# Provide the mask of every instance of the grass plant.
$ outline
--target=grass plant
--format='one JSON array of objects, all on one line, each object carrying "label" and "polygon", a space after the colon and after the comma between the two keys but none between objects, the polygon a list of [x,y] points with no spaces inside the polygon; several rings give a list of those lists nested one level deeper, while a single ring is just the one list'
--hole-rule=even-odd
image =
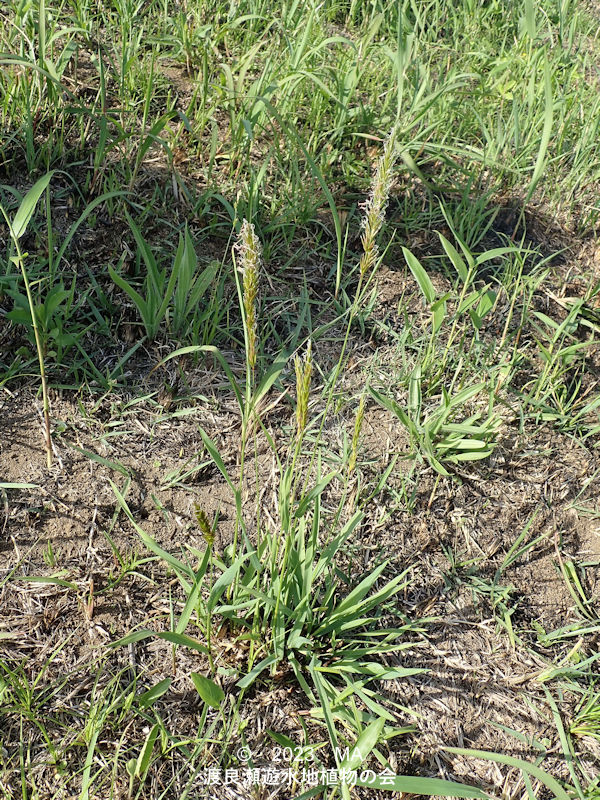
[{"label": "grass plant", "polygon": [[[9,233],[15,249],[15,255],[11,259],[21,274],[26,293],[28,316],[34,335],[39,366],[43,403],[44,430],[47,468],[50,469],[52,465],[52,448],[50,422],[50,408],[44,361],[45,351],[39,326],[45,322],[40,312],[46,311],[46,305],[39,309],[35,306],[25,262],[27,254],[22,252],[19,241],[23,236],[32,217],[40,197],[47,188],[53,173],[48,173],[35,183],[21,201],[14,218],[10,220],[8,214],[1,205],[0,209],[9,229]],[[51,305],[55,307],[63,298],[60,293],[54,296],[54,302],[49,298]]]}]

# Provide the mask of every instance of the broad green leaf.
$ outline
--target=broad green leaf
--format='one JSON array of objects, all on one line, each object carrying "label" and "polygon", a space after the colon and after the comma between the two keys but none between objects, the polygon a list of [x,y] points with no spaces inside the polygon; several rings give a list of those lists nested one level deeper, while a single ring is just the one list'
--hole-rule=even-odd
[{"label": "broad green leaf", "polygon": [[482,391],[485,387],[485,383],[481,382],[470,387],[467,387],[451,397],[449,400],[449,408],[453,408],[462,405]]},{"label": "broad green leaf", "polygon": [[149,307],[146,301],[136,289],[113,269],[110,265],[108,269],[110,276],[115,283],[128,295],[135,305],[146,328],[152,327],[154,320],[150,318],[150,312]]},{"label": "broad green leaf", "polygon": [[71,444],[72,449],[84,455],[91,460],[118,472],[127,478],[131,477],[129,470],[121,464],[107,459],[91,451],[76,446]]},{"label": "broad green leaf", "polygon": [[485,434],[492,426],[474,425],[465,421],[464,423],[445,423],[443,426],[444,433],[455,433],[463,435],[468,434]]},{"label": "broad green leaf", "polygon": [[172,682],[172,678],[166,678],[158,683],[142,694],[137,699],[139,706],[144,709],[148,708],[153,705],[155,701],[159,699],[170,687]]},{"label": "broad green leaf", "polygon": [[343,659],[338,661],[333,661],[329,666],[320,668],[320,670],[334,673],[339,672],[344,672],[352,674],[362,674],[370,676],[379,680],[391,680],[416,675],[424,672],[423,668],[399,668],[388,667],[378,662],[368,662],[351,659]]},{"label": "broad green leaf", "polygon": [[512,246],[506,247],[495,248],[485,252],[479,256],[478,256],[474,263],[479,266],[479,265],[495,258],[498,258],[509,253],[517,252],[518,248]]},{"label": "broad green leaf", "polygon": [[285,735],[269,729],[267,729],[266,732],[269,737],[274,741],[283,747],[288,748],[293,751],[299,746],[295,742]]},{"label": "broad green leaf", "polygon": [[388,565],[386,561],[377,567],[364,578],[355,588],[336,608],[334,612],[336,616],[347,610],[357,607],[376,582],[380,575]]},{"label": "broad green leaf", "polygon": [[545,98],[544,119],[544,124],[537,157],[532,176],[531,182],[523,203],[523,209],[531,198],[542,175],[545,163],[548,147],[552,133],[553,119],[553,107],[552,84],[549,64],[546,54],[544,57],[544,94]]},{"label": "broad green leaf", "polygon": [[423,796],[463,798],[479,798],[483,800],[487,800],[488,795],[479,789],[450,781],[441,779],[404,776],[395,777],[374,775],[373,779],[362,780],[359,775],[356,785],[369,788],[404,793],[410,795]]},{"label": "broad green leaf", "polygon": [[298,504],[298,506],[294,515],[297,518],[303,517],[314,502],[317,497],[321,495],[324,490],[336,475],[336,471],[332,471],[303,497]]},{"label": "broad green leaf", "polygon": [[206,654],[209,652],[207,647],[191,637],[173,632],[158,632],[146,629],[140,629],[110,644],[110,647],[114,647],[123,646],[141,641],[148,638],[159,638],[170,642],[179,646],[184,646]]},{"label": "broad green leaf", "polygon": [[189,314],[198,304],[215,278],[220,266],[219,261],[212,261],[197,277],[189,293],[186,310]]},{"label": "broad green leaf", "polygon": [[481,296],[481,291],[473,291],[466,296],[460,304],[457,310],[457,314],[460,315],[466,311],[471,309],[479,300]]},{"label": "broad green leaf", "polygon": [[338,751],[338,740],[330,703],[325,690],[325,686],[322,677],[319,673],[320,662],[313,656],[308,666],[315,688],[317,692],[328,732],[331,746],[336,754]]},{"label": "broad green leaf", "polygon": [[226,482],[234,493],[238,492],[235,487],[223,460],[215,444],[202,427],[199,427],[199,431],[207,450],[215,465],[221,473]]},{"label": "broad green leaf", "polygon": [[492,290],[488,288],[482,296],[477,307],[476,313],[480,319],[483,319],[493,307],[496,301],[497,294]]},{"label": "broad green leaf", "polygon": [[532,0],[524,0],[524,7],[525,11],[524,16],[524,26],[527,34],[533,43],[537,36],[536,15],[536,6]]},{"label": "broad green leaf", "polygon": [[321,554],[313,573],[313,580],[317,580],[326,568],[331,564],[340,548],[356,527],[362,520],[365,514],[361,511],[357,511],[345,525],[340,533],[330,541]]},{"label": "broad green leaf", "polygon": [[381,716],[362,731],[347,758],[340,764],[339,769],[342,770],[347,769],[354,770],[364,762],[378,742],[384,727],[386,720]]},{"label": "broad green leaf", "polygon": [[267,657],[254,666],[250,672],[237,682],[237,686],[242,689],[248,688],[263,671],[273,664],[277,663],[278,659],[274,654]]},{"label": "broad green leaf", "polygon": [[236,561],[221,574],[212,587],[207,605],[209,611],[213,611],[216,605],[226,589],[232,584],[240,570],[243,563],[250,558],[252,554],[248,553],[244,553],[236,559]]},{"label": "broad green leaf", "polygon": [[157,722],[151,729],[148,734],[138,757],[136,764],[135,774],[141,779],[143,780],[150,765],[153,747],[159,731],[159,725]]},{"label": "broad green leaf", "polygon": [[387,409],[397,416],[400,421],[407,429],[411,435],[418,435],[418,429],[415,423],[397,403],[381,393],[369,386],[368,391],[380,405]]},{"label": "broad green leaf", "polygon": [[489,446],[486,442],[479,439],[469,439],[451,438],[450,440],[441,442],[437,444],[438,453],[451,449],[455,449],[464,451],[473,450],[479,451]]},{"label": "broad green leaf", "polygon": [[288,356],[286,353],[280,353],[270,367],[261,381],[252,398],[251,405],[251,411],[257,406],[273,385],[287,364]]},{"label": "broad green leaf", "polygon": [[416,257],[405,247],[402,248],[407,263],[421,290],[426,300],[430,305],[434,303],[436,299],[436,294],[435,289],[427,273]]},{"label": "broad green leaf", "polygon": [[47,187],[55,171],[51,171],[42,177],[32,186],[23,199],[12,223],[12,231],[16,239],[21,238],[25,232],[33,214],[36,206],[42,194]]},{"label": "broad green leaf", "polygon": [[450,473],[446,470],[438,459],[433,455],[429,455],[428,458],[430,464],[437,473],[445,477],[450,477]]},{"label": "broad green leaf", "polygon": [[409,413],[413,419],[419,419],[421,415],[422,396],[421,383],[421,366],[419,363],[411,373],[409,381],[408,407]]},{"label": "broad green leaf", "polygon": [[438,235],[441,241],[443,247],[448,257],[455,268],[461,280],[465,286],[468,282],[469,276],[469,269],[460,255],[454,247],[442,234],[438,232]]},{"label": "broad green leaf", "polygon": [[225,695],[221,687],[217,685],[214,681],[193,671],[190,675],[192,681],[202,700],[208,705],[213,708],[219,708],[225,697]]},{"label": "broad green leaf", "polygon": [[433,332],[437,333],[442,325],[446,317],[447,300],[451,297],[451,293],[447,293],[439,298],[431,305],[431,309],[433,318]]},{"label": "broad green leaf", "polygon": [[451,463],[457,463],[465,461],[473,461],[482,460],[490,456],[493,448],[489,447],[485,450],[465,452],[451,455],[446,457],[445,460]]},{"label": "broad green leaf", "polygon": [[192,589],[189,593],[186,602],[175,629],[177,633],[183,633],[187,627],[193,611],[195,610],[199,600],[204,576],[210,562],[211,548],[207,547],[202,559],[200,566],[196,572],[194,577],[194,581]]}]

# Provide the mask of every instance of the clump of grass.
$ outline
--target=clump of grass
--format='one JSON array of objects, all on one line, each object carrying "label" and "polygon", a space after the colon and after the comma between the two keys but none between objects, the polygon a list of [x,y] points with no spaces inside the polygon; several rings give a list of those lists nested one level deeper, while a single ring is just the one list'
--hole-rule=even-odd
[{"label": "clump of grass", "polygon": [[[364,415],[364,397],[359,407],[354,429],[352,462],[324,475],[321,462],[319,436],[311,444],[307,465],[300,460],[309,418],[309,403],[314,365],[310,338],[303,356],[295,356],[296,425],[294,434],[295,444],[286,449],[288,463],[282,463],[278,446],[268,437],[279,470],[277,519],[270,523],[261,510],[261,487],[257,485],[255,501],[250,511],[242,506],[246,426],[256,407],[255,375],[258,349],[257,302],[260,247],[253,225],[244,219],[235,250],[238,292],[245,333],[246,389],[242,420],[242,440],[237,479],[231,475],[213,441],[202,431],[206,449],[234,493],[236,512],[233,544],[225,564],[211,557],[207,521],[197,514],[198,523],[209,546],[195,575],[204,581],[210,561],[222,575],[208,588],[209,600],[205,602],[197,585],[191,591],[199,607],[196,623],[210,644],[212,619],[219,617],[245,629],[251,642],[247,663],[236,684],[242,695],[267,671],[273,675],[285,662],[312,703],[315,718],[324,717],[331,747],[336,753],[341,736],[347,742],[345,730],[352,730],[352,738],[367,736],[375,743],[407,730],[397,727],[394,707],[373,688],[372,682],[396,679],[419,673],[421,669],[389,667],[378,659],[402,648],[398,641],[410,630],[422,628],[419,620],[394,628],[382,628],[380,621],[384,608],[393,613],[393,600],[410,583],[410,569],[383,581],[387,561],[373,568],[353,587],[346,587],[337,564],[339,554],[363,519],[364,512],[353,507],[347,512],[347,495],[343,491],[333,511],[323,509],[323,494],[334,480],[343,485],[345,476],[355,468],[360,432]],[[375,241],[387,199],[393,160],[393,144],[390,138],[376,173],[365,225],[365,244],[372,274],[377,258]],[[344,346],[329,386],[323,422],[328,416],[346,355]],[[368,709],[358,720],[352,708],[360,697]],[[183,586],[189,583],[189,570],[177,569]],[[144,539],[158,555],[160,551],[145,533]],[[242,544],[238,553],[238,532],[242,533]],[[227,603],[219,600],[227,588]],[[181,619],[175,633],[183,634]],[[188,613],[185,620],[192,623],[193,617]]]}]

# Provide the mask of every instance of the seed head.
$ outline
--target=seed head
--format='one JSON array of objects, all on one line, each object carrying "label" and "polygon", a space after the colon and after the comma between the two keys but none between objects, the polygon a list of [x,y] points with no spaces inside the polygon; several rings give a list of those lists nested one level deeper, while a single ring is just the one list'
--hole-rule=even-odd
[{"label": "seed head", "polygon": [[355,420],[353,435],[352,439],[351,452],[348,467],[349,475],[353,472],[356,466],[357,455],[361,431],[364,418],[365,395],[363,394],[361,397]]},{"label": "seed head", "polygon": [[363,232],[361,240],[363,248],[363,252],[359,265],[361,278],[370,273],[377,262],[379,251],[376,241],[377,236],[385,220],[385,210],[388,202],[393,172],[393,168],[396,157],[395,144],[395,139],[392,132],[385,142],[383,152],[378,161],[371,187],[371,192],[364,206],[364,214],[362,226]]},{"label": "seed head", "polygon": [[297,432],[297,439],[301,438],[307,425],[311,378],[312,374],[312,344],[309,339],[303,360],[296,355],[295,362],[296,384],[297,406],[296,410]]},{"label": "seed head", "polygon": [[196,503],[194,506],[195,515],[198,525],[203,536],[209,547],[213,546],[215,535],[207,515],[205,511]]},{"label": "seed head", "polygon": [[256,347],[257,336],[256,303],[258,288],[258,278],[261,255],[261,248],[259,240],[255,233],[254,226],[244,219],[241,228],[237,244],[240,262],[240,268],[243,278],[243,303],[246,323],[248,352],[247,356],[249,365],[253,370],[256,365],[257,356]]}]

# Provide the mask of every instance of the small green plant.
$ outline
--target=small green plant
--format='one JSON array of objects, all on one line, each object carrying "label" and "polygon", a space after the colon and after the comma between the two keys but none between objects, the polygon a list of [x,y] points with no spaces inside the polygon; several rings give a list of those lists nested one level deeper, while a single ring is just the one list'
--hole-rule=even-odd
[{"label": "small green plant", "polygon": [[37,181],[23,198],[15,215],[11,221],[2,204],[0,210],[9,228],[9,234],[15,249],[15,255],[10,258],[21,273],[26,293],[30,324],[33,330],[39,366],[43,400],[43,409],[46,457],[48,470],[52,465],[52,446],[50,424],[50,408],[45,371],[44,356],[44,344],[40,330],[36,308],[25,264],[28,253],[23,253],[20,247],[20,240],[25,233],[40,198],[49,185],[53,173],[49,172]]},{"label": "small green plant", "polygon": [[[48,291],[43,301],[35,305],[35,313],[40,341],[44,357],[54,356],[58,364],[62,362],[65,352],[75,344],[76,336],[67,329],[67,321],[71,316],[75,291],[75,278],[68,290],[61,281]],[[13,301],[15,306],[13,310],[6,313],[6,318],[22,324],[33,333],[32,320],[27,296],[9,289],[7,293]]]},{"label": "small green plant", "polygon": [[542,367],[539,373],[524,389],[522,393],[524,403],[530,406],[539,419],[552,422],[561,430],[582,431],[585,436],[593,435],[598,429],[598,410],[600,398],[596,396],[586,400],[586,392],[581,385],[585,369],[585,356],[593,345],[592,341],[580,341],[577,335],[584,301],[578,299],[570,307],[561,323],[538,311],[533,311],[532,317],[539,357]]},{"label": "small green plant", "polygon": [[188,230],[181,234],[170,272],[166,268],[162,268],[132,218],[127,214],[127,219],[135,238],[139,254],[146,268],[143,290],[139,292],[134,286],[114,269],[109,266],[109,273],[113,280],[133,302],[140,316],[149,340],[154,341],[165,318],[171,333],[180,337],[190,329],[198,331],[203,321],[209,321],[214,311],[210,302],[205,309],[201,305],[218,272],[219,264],[214,261],[198,272],[198,262],[193,243]]},{"label": "small green plant", "polygon": [[484,392],[486,388],[485,383],[479,383],[451,395],[443,387],[439,405],[428,411],[424,410],[421,383],[421,367],[417,365],[410,377],[408,404],[405,411],[396,401],[369,386],[369,391],[376,401],[395,415],[408,431],[412,448],[423,459],[440,475],[447,476],[451,475],[444,465],[484,459],[490,456],[495,446],[495,435],[501,420],[493,412],[491,402],[487,414],[478,412],[458,421],[454,421],[468,402]]},{"label": "small green plant", "polygon": [[[431,311],[431,331],[429,345],[423,360],[424,366],[432,367],[437,378],[442,376],[460,329],[459,324],[467,313],[477,338],[484,319],[494,307],[497,295],[489,284],[476,288],[474,287],[478,271],[487,263],[516,251],[516,248],[511,246],[495,248],[475,257],[455,232],[454,237],[462,251],[462,256],[450,241],[440,233],[438,233],[444,251],[457,273],[459,280],[459,295],[448,338],[444,345],[444,353],[440,364],[434,368],[437,341],[442,327],[448,320],[447,304],[450,294],[438,297],[434,286],[426,270],[417,258],[406,247],[402,248],[407,263]],[[444,208],[447,223],[452,224]]]},{"label": "small green plant", "polygon": [[582,738],[588,736],[600,741],[600,692],[596,691],[593,683],[583,694],[576,708],[575,713],[569,727],[569,732],[571,736]]}]

